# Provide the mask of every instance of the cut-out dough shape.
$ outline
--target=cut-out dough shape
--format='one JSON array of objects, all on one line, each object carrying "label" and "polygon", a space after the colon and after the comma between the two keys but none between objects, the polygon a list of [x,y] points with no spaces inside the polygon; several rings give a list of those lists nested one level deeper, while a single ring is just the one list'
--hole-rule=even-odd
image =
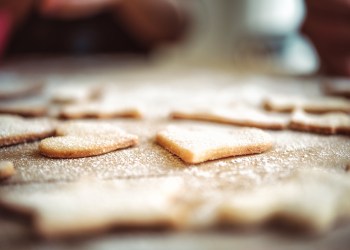
[{"label": "cut-out dough shape", "polygon": [[120,105],[110,102],[89,102],[91,103],[72,104],[66,106],[62,108],[60,113],[60,117],[70,119],[93,118],[104,119],[120,117],[133,118],[142,118],[142,113],[139,108]]},{"label": "cut-out dough shape", "polygon": [[12,83],[9,82],[4,84],[0,84],[0,100],[7,100],[30,96],[33,95],[40,93],[44,85],[45,84],[40,82],[38,83]]},{"label": "cut-out dough shape", "polygon": [[230,108],[225,108],[209,109],[201,110],[197,109],[193,110],[179,110],[171,113],[171,118],[178,119],[199,120],[230,124],[240,126],[255,127],[264,129],[268,129],[279,130],[287,128],[289,121],[289,117],[285,115],[281,114],[274,114],[252,108],[248,107],[234,107]]},{"label": "cut-out dough shape", "polygon": [[55,88],[53,93],[51,95],[51,101],[57,103],[76,103],[85,101],[90,100],[96,98],[100,95],[100,91],[98,87],[86,85],[70,84],[66,84],[68,85],[60,85],[56,88]]},{"label": "cut-out dough shape", "polygon": [[0,102],[0,113],[3,114],[7,114],[18,115],[26,117],[36,117],[45,116],[48,112],[48,108],[47,104],[44,99],[36,98],[34,99],[32,98],[28,99],[18,100],[4,101]]},{"label": "cut-out dough shape", "polygon": [[296,109],[301,109],[307,112],[312,113],[342,112],[350,113],[350,101],[342,98],[330,97],[315,97],[311,98],[291,96],[274,96],[268,98],[264,100],[263,104],[266,109],[271,111],[284,112],[291,112]]},{"label": "cut-out dough shape", "polygon": [[73,183],[62,183],[57,186],[46,184],[46,190],[41,189],[43,184],[32,184],[28,186],[10,190],[7,192],[0,193],[0,203],[5,206],[34,216],[34,225],[37,232],[42,236],[49,238],[55,238],[100,232],[115,227],[155,227],[160,226],[175,227],[180,224],[183,218],[184,209],[178,202],[183,194],[183,184],[182,180],[175,177],[167,177],[165,178],[151,178],[147,179],[102,181],[98,180],[88,179]]},{"label": "cut-out dough shape", "polygon": [[88,123],[80,122],[74,123],[64,124],[58,127],[56,133],[58,137],[52,137],[42,140],[39,145],[39,149],[40,153],[48,157],[57,158],[76,158],[100,155],[121,149],[133,146],[138,143],[138,137],[134,135],[126,133],[126,132],[119,128],[110,124]]},{"label": "cut-out dough shape", "polygon": [[273,144],[271,136],[265,132],[259,129],[250,128],[240,129],[234,129],[228,130],[220,128],[206,127],[199,126],[193,127],[169,126],[158,133],[156,137],[157,143],[179,157],[184,161],[188,163],[199,163],[211,160],[233,156],[253,154],[265,152],[271,148]]},{"label": "cut-out dough shape", "polygon": [[349,176],[314,170],[305,171],[298,172],[287,180],[277,184],[260,187],[254,191],[244,193],[236,195],[226,196],[226,200],[219,205],[218,211],[220,220],[225,224],[244,225],[259,225],[277,218],[282,219],[287,224],[298,226],[313,232],[324,232],[329,229],[341,218],[350,218],[350,204],[349,202],[350,188]]},{"label": "cut-out dough shape", "polygon": [[300,110],[298,110],[293,113],[290,125],[291,129],[302,131],[307,131],[316,133],[327,134],[350,134],[350,116],[347,114],[338,112],[338,113],[317,114],[308,114]]},{"label": "cut-out dough shape", "polygon": [[324,86],[324,90],[326,94],[331,95],[338,96],[342,96],[348,98],[350,98],[350,80],[347,78],[336,78],[334,79],[330,79],[325,81]]},{"label": "cut-out dough shape", "polygon": [[4,146],[16,144],[40,139],[48,137],[55,133],[55,125],[52,121],[45,119],[30,119],[22,118],[18,116],[6,115],[0,115],[0,146]]},{"label": "cut-out dough shape", "polygon": [[15,169],[13,163],[10,161],[0,161],[0,180],[9,178],[15,174]]}]

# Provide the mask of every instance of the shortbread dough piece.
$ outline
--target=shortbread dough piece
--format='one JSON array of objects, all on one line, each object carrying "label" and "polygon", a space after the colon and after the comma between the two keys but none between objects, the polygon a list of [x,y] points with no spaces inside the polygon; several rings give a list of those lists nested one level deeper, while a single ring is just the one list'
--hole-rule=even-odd
[{"label": "shortbread dough piece", "polygon": [[57,127],[56,133],[57,137],[53,137],[40,141],[39,148],[40,153],[46,156],[54,158],[76,158],[92,156],[104,154],[119,149],[130,147],[136,145],[138,142],[138,136],[130,134],[112,124],[106,123],[76,121],[78,122],[68,122]]},{"label": "shortbread dough piece", "polygon": [[291,96],[274,96],[268,98],[264,100],[263,104],[266,110],[281,112],[291,112],[296,109],[301,109],[307,112],[312,113],[342,112],[350,113],[350,101],[342,98],[330,97],[315,97],[311,98]]},{"label": "shortbread dough piece", "polygon": [[258,129],[251,128],[226,130],[221,128],[207,127],[198,126],[193,127],[169,126],[158,133],[155,140],[162,146],[179,157],[184,161],[188,163],[199,163],[211,160],[233,156],[253,154],[265,152],[271,148],[273,144],[271,136],[263,131]]},{"label": "shortbread dough piece", "polygon": [[47,119],[30,119],[22,118],[18,116],[6,115],[0,115],[0,146],[4,146],[16,144],[40,139],[45,138],[51,136],[55,133],[55,124],[51,121]]},{"label": "shortbread dough piece", "polygon": [[113,124],[107,122],[85,121],[69,121],[58,125],[56,131],[56,135],[60,136],[69,135],[79,135],[83,136],[88,135],[101,135],[105,134],[110,135],[122,135],[126,134],[126,132],[120,128]]},{"label": "shortbread dough piece", "polygon": [[68,84],[66,85],[59,85],[56,89],[55,87],[54,91],[51,96],[51,101],[57,103],[76,103],[85,101],[97,98],[99,96],[100,92],[98,88],[90,85]]},{"label": "shortbread dough piece", "polygon": [[306,131],[317,133],[328,134],[350,134],[350,116],[347,114],[339,112],[336,112],[324,114],[308,114],[300,110],[294,112],[291,120],[290,127],[295,130]]},{"label": "shortbread dough piece", "polygon": [[300,227],[305,230],[310,230],[314,232],[324,232],[330,229],[339,219],[350,218],[350,205],[349,201],[350,189],[350,179],[348,175],[317,170],[304,170],[296,173],[288,179],[276,184],[264,186],[252,191],[236,195],[225,195],[224,201],[219,206],[219,217],[222,223],[226,224],[243,225],[259,225],[277,218],[287,224]]},{"label": "shortbread dough piece", "polygon": [[0,203],[10,209],[34,215],[34,225],[37,233],[46,238],[57,238],[99,232],[117,227],[175,227],[182,223],[185,211],[179,202],[184,191],[182,179],[174,177],[163,177],[159,178],[114,180],[105,181],[93,179],[86,179],[74,183],[46,184],[31,184],[25,187],[19,186],[6,192],[0,192]]},{"label": "shortbread dough piece", "polygon": [[279,114],[274,114],[249,107],[245,107],[239,106],[240,107],[224,108],[209,109],[201,110],[181,110],[175,111],[171,113],[171,117],[175,119],[180,119],[199,120],[230,124],[240,126],[255,127],[264,129],[268,129],[279,130],[287,128],[289,122],[289,118],[287,115]]},{"label": "shortbread dough piece", "polygon": [[45,84],[41,82],[35,83],[13,83],[7,82],[9,83],[0,84],[0,100],[7,100],[30,96],[33,95],[40,93],[44,85]]},{"label": "shortbread dough piece", "polygon": [[36,117],[45,116],[48,112],[48,108],[47,103],[43,100],[39,98],[31,98],[29,99],[18,100],[6,101],[1,101],[0,104],[0,113],[3,114],[9,114],[18,115],[26,117]]},{"label": "shortbread dough piece", "polygon": [[0,180],[9,178],[15,174],[15,169],[13,163],[10,161],[0,161]]},{"label": "shortbread dough piece", "polygon": [[105,135],[91,135],[79,136],[71,135],[47,138],[41,141],[39,145],[39,149],[40,153],[48,157],[55,158],[77,158],[93,156],[99,155],[111,152],[116,150],[130,147],[135,145],[139,142],[136,136],[128,134],[122,135]]},{"label": "shortbread dough piece", "polygon": [[136,107],[114,104],[116,103],[100,102],[91,102],[87,103],[74,104],[68,105],[62,108],[60,112],[60,117],[70,119],[94,118],[103,119],[114,118],[118,117],[135,118],[142,118],[142,113],[138,107]]},{"label": "shortbread dough piece", "polygon": [[348,98],[350,98],[350,79],[346,78],[337,78],[333,79],[329,79],[325,81],[324,85],[324,89],[325,93],[329,95],[340,96]]}]

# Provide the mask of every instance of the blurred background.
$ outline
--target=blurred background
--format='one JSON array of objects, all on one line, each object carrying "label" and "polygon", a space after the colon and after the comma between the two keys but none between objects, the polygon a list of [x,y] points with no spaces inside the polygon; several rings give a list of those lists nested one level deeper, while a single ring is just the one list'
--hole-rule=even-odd
[{"label": "blurred background", "polygon": [[[94,0],[85,1],[69,0],[60,1],[54,0],[30,1],[0,0],[0,49],[2,46],[4,62],[12,58],[35,56],[84,56],[94,54],[124,54],[150,58],[163,64],[195,64],[232,65],[236,71],[273,73],[284,72],[295,74],[309,74],[315,72],[319,65],[316,54],[308,42],[298,32],[305,14],[305,8],[302,0],[199,0],[181,1],[169,0],[165,1],[169,6],[163,4],[157,5],[155,0],[144,1],[150,6],[155,5],[154,9],[143,6],[138,1],[104,0],[100,1]],[[8,14],[10,8],[18,9],[22,16],[18,21]],[[88,6],[81,9],[78,8],[83,3]],[[157,32],[152,26],[157,26]],[[134,7],[130,7],[134,1]]]}]

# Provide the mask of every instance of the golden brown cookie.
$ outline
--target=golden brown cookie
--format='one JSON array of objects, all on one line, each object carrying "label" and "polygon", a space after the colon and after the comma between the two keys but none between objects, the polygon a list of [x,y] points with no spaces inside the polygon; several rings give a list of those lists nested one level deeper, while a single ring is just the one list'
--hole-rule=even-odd
[{"label": "golden brown cookie", "polygon": [[188,127],[176,126],[169,126],[158,133],[156,137],[157,143],[179,157],[184,161],[188,163],[200,163],[205,161],[234,156],[261,153],[271,149],[273,144],[271,136],[262,130],[252,128],[238,129],[227,129],[199,126]]},{"label": "golden brown cookie", "polygon": [[55,125],[52,121],[45,119],[34,119],[22,118],[18,116],[6,115],[0,115],[0,146],[4,146],[16,144],[40,139],[51,136],[55,133]]},{"label": "golden brown cookie", "polygon": [[312,132],[316,133],[327,134],[350,134],[350,115],[339,112],[336,112],[324,114],[309,114],[304,112],[300,110],[298,110],[293,113],[290,125],[290,128],[295,130]]}]

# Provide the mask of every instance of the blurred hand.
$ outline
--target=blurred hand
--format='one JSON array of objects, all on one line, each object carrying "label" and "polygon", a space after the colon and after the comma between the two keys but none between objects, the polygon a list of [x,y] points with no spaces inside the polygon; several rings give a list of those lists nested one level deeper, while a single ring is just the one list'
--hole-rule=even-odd
[{"label": "blurred hand", "polygon": [[317,51],[321,61],[321,71],[326,74],[337,75],[350,76],[350,0],[305,0],[307,11],[306,18],[302,27],[302,31],[311,41],[314,45]]},{"label": "blurred hand", "polygon": [[176,39],[181,36],[187,23],[186,12],[184,8],[179,4],[177,0],[0,0],[0,10],[5,10],[11,18],[11,22],[15,25],[19,25],[22,22],[24,22],[27,15],[31,10],[36,9],[42,15],[50,18],[61,19],[78,19],[98,14],[101,12],[106,12],[116,16],[116,18],[139,42],[151,47],[162,42]]},{"label": "blurred hand", "polygon": [[39,7],[41,13],[46,16],[63,19],[73,19],[80,18],[96,14],[100,12],[110,12],[115,15],[118,19],[135,38],[146,45],[151,46],[162,41],[172,40],[178,38],[184,30],[186,24],[186,20],[184,10],[176,0],[41,0]]},{"label": "blurred hand", "polygon": [[102,11],[113,10],[118,4],[121,0],[42,0],[38,7],[41,13],[46,16],[63,19],[76,19],[97,14]]}]

